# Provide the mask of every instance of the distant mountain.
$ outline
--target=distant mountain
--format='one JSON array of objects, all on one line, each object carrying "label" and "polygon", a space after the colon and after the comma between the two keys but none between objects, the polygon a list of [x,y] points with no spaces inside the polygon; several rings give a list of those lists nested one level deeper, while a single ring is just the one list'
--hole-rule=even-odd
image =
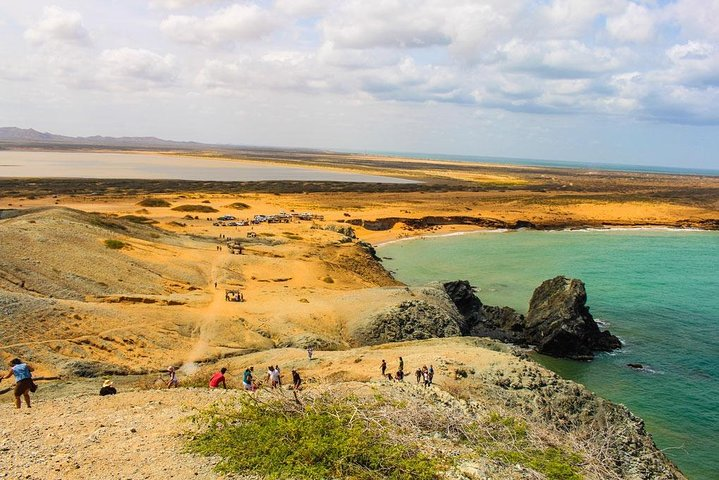
[{"label": "distant mountain", "polygon": [[197,149],[208,145],[196,142],[185,142],[166,140],[153,137],[110,137],[102,136],[80,137],[73,137],[53,134],[45,132],[40,132],[33,129],[24,129],[13,127],[0,127],[0,144],[9,144],[19,146],[86,146],[109,147],[148,148],[164,148]]}]

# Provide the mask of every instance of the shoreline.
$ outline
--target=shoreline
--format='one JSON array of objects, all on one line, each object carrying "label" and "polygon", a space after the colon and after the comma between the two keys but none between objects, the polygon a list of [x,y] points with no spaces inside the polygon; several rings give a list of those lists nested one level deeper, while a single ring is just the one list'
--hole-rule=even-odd
[{"label": "shoreline", "polygon": [[489,234],[510,233],[522,231],[541,232],[553,233],[554,232],[673,232],[677,233],[684,232],[702,233],[707,232],[716,232],[716,230],[693,227],[682,228],[657,225],[658,226],[612,226],[603,228],[597,227],[575,228],[571,227],[554,229],[550,228],[543,229],[525,227],[517,229],[504,228],[494,229],[480,228],[468,230],[463,230],[444,233],[440,233],[409,235],[399,238],[395,238],[388,240],[384,240],[377,243],[372,243],[373,247],[380,248],[387,245],[408,241],[415,240],[453,237],[485,233]]}]

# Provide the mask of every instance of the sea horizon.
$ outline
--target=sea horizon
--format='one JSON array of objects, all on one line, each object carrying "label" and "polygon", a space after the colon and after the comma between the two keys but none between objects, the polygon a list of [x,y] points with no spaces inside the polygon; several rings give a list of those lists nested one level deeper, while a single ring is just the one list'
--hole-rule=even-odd
[{"label": "sea horizon", "polygon": [[350,153],[366,155],[380,155],[399,158],[409,158],[423,160],[431,160],[453,162],[476,163],[486,163],[499,165],[560,168],[590,170],[595,169],[603,171],[608,171],[681,175],[696,176],[719,176],[719,168],[678,167],[674,166],[650,165],[644,165],[628,163],[594,162],[541,159],[514,157],[502,157],[475,155],[411,152],[373,150],[332,150],[341,153]]}]

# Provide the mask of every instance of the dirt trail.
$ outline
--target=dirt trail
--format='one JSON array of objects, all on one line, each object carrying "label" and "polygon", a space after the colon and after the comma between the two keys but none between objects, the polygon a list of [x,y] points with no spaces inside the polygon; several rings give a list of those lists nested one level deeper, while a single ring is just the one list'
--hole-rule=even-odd
[{"label": "dirt trail", "polygon": [[155,478],[192,479],[242,478],[220,476],[211,470],[215,464],[211,459],[183,453],[182,433],[191,427],[187,420],[196,410],[220,399],[235,396],[236,392],[193,389],[179,389],[171,391],[160,390],[128,392],[108,397],[85,395],[36,402],[32,409],[10,410],[10,403],[3,404],[3,414],[0,418],[0,462],[3,466],[0,478],[44,480],[87,479],[97,478],[129,480]]}]

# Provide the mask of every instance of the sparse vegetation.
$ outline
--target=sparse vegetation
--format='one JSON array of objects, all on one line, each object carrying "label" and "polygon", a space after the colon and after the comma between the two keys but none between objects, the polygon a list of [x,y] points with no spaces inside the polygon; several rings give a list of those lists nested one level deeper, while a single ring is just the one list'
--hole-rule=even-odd
[{"label": "sparse vegetation", "polygon": [[241,202],[236,202],[226,206],[228,207],[226,208],[231,208],[239,210],[242,210],[252,208],[248,204]]},{"label": "sparse vegetation", "polygon": [[213,207],[206,205],[194,205],[188,204],[186,205],[182,205],[172,208],[172,210],[182,212],[194,212],[209,213],[218,212],[218,210]]},{"label": "sparse vegetation", "polygon": [[128,244],[122,241],[114,239],[108,239],[104,241],[104,243],[107,248],[117,250],[122,249],[128,246]]},{"label": "sparse vegetation", "polygon": [[163,199],[159,198],[146,198],[139,202],[138,201],[138,205],[145,207],[170,207],[171,203]]},{"label": "sparse vegetation", "polygon": [[139,215],[125,215],[119,218],[129,221],[133,223],[144,224],[154,224],[158,223],[157,221],[147,217]]},{"label": "sparse vegetation", "polygon": [[411,480],[428,480],[438,478],[439,462],[422,453],[418,445],[392,438],[376,424],[382,422],[357,414],[358,408],[350,398],[340,401],[326,397],[317,398],[304,406],[279,400],[261,404],[248,397],[235,406],[217,405],[194,418],[203,428],[203,432],[191,438],[188,449],[192,452],[221,458],[217,470],[227,473],[252,471],[271,479],[308,479],[333,478]]},{"label": "sparse vegetation", "polygon": [[283,232],[283,236],[289,239],[294,240],[302,240],[303,236],[302,238],[301,236],[291,232]]},{"label": "sparse vegetation", "polygon": [[322,281],[326,283],[330,284],[334,283],[334,279],[333,278],[329,276],[326,276],[322,278]]}]

